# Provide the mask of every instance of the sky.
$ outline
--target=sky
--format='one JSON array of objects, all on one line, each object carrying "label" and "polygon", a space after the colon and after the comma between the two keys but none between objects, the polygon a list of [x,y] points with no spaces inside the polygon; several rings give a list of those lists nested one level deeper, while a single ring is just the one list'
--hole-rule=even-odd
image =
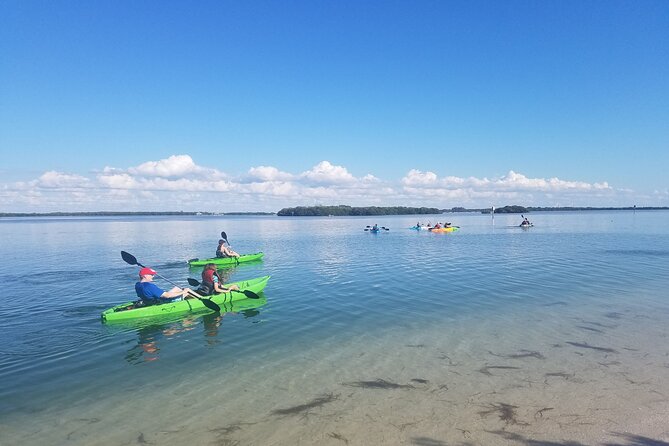
[{"label": "sky", "polygon": [[0,212],[154,211],[275,212],[284,207],[317,205],[465,207],[536,206],[669,206],[669,1],[534,1],[346,1],[144,1],[0,0]]}]

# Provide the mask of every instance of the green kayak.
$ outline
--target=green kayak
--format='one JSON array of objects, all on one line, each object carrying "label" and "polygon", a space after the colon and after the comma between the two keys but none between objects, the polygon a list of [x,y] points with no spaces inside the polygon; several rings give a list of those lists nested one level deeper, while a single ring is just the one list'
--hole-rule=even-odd
[{"label": "green kayak", "polygon": [[[206,307],[201,300],[196,298],[156,305],[134,308],[134,301],[127,302],[113,307],[102,312],[101,317],[104,322],[123,321],[134,319],[194,312],[207,312],[212,311]],[[249,298],[243,291],[250,291],[256,294],[262,292],[271,276],[262,277],[231,283],[225,286],[235,284],[239,286],[240,290],[206,297],[220,306],[224,305],[222,304]]]},{"label": "green kayak", "polygon": [[259,253],[241,255],[239,258],[231,257],[218,258],[200,259],[197,258],[188,260],[188,264],[193,267],[204,266],[209,263],[213,263],[219,266],[232,265],[236,265],[240,263],[263,259],[262,258],[264,254],[261,252],[257,252]]}]

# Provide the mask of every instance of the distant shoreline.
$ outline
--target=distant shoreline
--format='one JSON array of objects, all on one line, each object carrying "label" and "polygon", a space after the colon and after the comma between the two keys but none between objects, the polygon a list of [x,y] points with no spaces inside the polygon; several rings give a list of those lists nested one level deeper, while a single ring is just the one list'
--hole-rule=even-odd
[{"label": "distant shoreline", "polygon": [[161,211],[163,212],[145,212],[121,211],[117,212],[113,211],[98,211],[96,212],[60,212],[38,213],[0,213],[0,218],[5,217],[89,217],[128,216],[209,216],[252,215],[274,215],[274,212],[229,212],[225,213],[205,212]]},{"label": "distant shoreline", "polygon": [[[256,215],[263,216],[275,215],[286,216],[357,216],[380,215],[415,215],[426,214],[425,208],[413,208],[424,210],[415,214],[406,214],[407,208],[401,208],[406,212],[397,212],[397,207],[374,207],[372,212],[368,213],[363,212],[368,208],[354,208],[356,213],[348,214],[337,214],[329,213],[320,207],[301,207],[302,211],[307,210],[311,212],[298,215],[285,212],[228,212],[224,213],[206,212],[165,211],[155,212],[112,211],[78,212],[14,213],[0,213],[0,218],[5,217],[94,217],[127,216],[252,216]],[[517,213],[572,211],[632,211],[669,210],[669,207],[656,207],[652,206],[640,207],[529,207],[506,206],[494,209],[494,213]],[[432,208],[430,214],[455,213],[485,213],[490,214],[492,208],[480,208],[472,209],[458,207],[450,209],[440,209]],[[318,212],[322,210],[327,213]]]}]

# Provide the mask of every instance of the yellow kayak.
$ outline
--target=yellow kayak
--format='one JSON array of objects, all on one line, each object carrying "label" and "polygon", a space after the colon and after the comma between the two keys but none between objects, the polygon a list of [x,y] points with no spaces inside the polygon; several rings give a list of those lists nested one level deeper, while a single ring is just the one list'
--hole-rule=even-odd
[{"label": "yellow kayak", "polygon": [[449,227],[444,227],[436,229],[434,228],[428,229],[432,232],[441,232],[439,233],[452,232],[456,231],[460,228],[457,226],[447,226]]}]

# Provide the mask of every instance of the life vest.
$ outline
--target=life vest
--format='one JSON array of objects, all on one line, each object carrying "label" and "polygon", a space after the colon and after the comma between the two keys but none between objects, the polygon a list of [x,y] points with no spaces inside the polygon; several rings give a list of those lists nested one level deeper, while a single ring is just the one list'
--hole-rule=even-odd
[{"label": "life vest", "polygon": [[212,295],[214,292],[214,270],[210,269],[202,271],[202,282],[199,289],[197,290],[200,294],[207,295]]}]

